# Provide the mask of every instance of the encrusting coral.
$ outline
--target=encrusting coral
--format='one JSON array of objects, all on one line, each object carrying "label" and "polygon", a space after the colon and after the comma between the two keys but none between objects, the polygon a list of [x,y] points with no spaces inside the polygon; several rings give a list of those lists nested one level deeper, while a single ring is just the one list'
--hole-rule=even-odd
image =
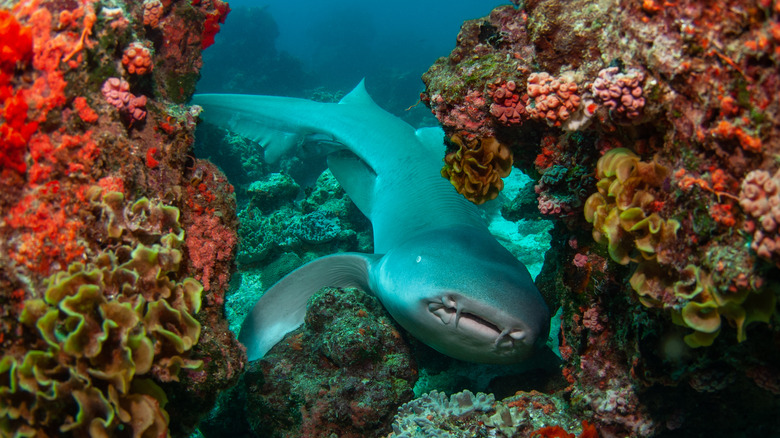
[{"label": "encrusting coral", "polygon": [[450,181],[457,191],[476,204],[481,204],[489,200],[495,199],[503,188],[503,178],[510,174],[512,166],[512,155],[509,149],[494,138],[485,138],[466,141],[458,135],[454,135],[451,140],[458,148],[458,150],[447,154],[444,159],[445,165],[441,171],[442,176]]}]

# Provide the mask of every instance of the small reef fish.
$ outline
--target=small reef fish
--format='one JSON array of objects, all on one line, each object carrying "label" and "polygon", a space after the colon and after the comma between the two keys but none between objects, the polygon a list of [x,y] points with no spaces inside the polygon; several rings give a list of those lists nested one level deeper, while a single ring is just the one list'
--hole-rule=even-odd
[{"label": "small reef fish", "polygon": [[547,341],[550,313],[525,266],[491,236],[475,205],[457,193],[454,187],[439,175],[444,151],[443,132],[438,128],[416,129],[379,107],[369,96],[362,82],[338,103],[323,103],[289,97],[215,94],[196,95],[191,103],[203,106],[203,119],[259,142],[270,162],[312,142],[329,150],[328,167],[356,205],[372,221],[375,254],[340,253],[319,258],[296,269],[267,290],[244,321],[239,336],[252,361],[260,358],[287,334],[303,324],[308,298],[323,287],[359,287],[375,295],[395,320],[413,336],[442,353],[466,361],[501,364],[522,362]]}]

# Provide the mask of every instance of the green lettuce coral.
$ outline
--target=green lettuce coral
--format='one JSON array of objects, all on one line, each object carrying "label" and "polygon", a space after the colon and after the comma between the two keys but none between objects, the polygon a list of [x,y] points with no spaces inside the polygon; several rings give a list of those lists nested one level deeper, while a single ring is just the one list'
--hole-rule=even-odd
[{"label": "green lettuce coral", "polygon": [[617,148],[609,151],[598,161],[596,174],[598,192],[591,195],[585,203],[584,212],[586,220],[593,225],[593,238],[600,243],[607,243],[610,256],[614,261],[625,265],[632,261],[648,260],[658,258],[662,263],[666,258],[665,247],[676,238],[676,233],[680,225],[675,219],[664,219],[656,212],[652,211],[656,199],[654,192],[660,188],[669,174],[668,168],[654,161],[649,163],[641,161],[637,155],[625,148]]},{"label": "green lettuce coral", "polygon": [[117,244],[85,263],[75,263],[48,278],[44,296],[26,301],[20,320],[32,344],[26,351],[20,348],[5,352],[0,360],[0,436],[48,436],[71,433],[77,436],[112,436],[122,431],[131,436],[160,436],[167,433],[168,415],[164,409],[168,398],[156,382],[177,381],[181,369],[200,369],[202,362],[189,357],[190,350],[199,340],[201,325],[193,316],[200,310],[202,285],[192,278],[177,280],[184,232],[178,224],[178,209],[141,199],[127,208],[118,208],[123,198],[114,192],[95,200],[106,215],[106,231],[113,240],[121,239],[133,244]]},{"label": "green lettuce coral", "polygon": [[638,263],[629,281],[643,306],[671,310],[673,323],[693,329],[684,339],[690,347],[710,346],[720,333],[723,319],[737,329],[737,341],[746,339],[745,328],[752,321],[768,322],[775,306],[775,296],[771,291],[742,289],[732,293],[724,293],[714,287],[711,275],[704,268],[691,264],[682,269],[672,265],[671,252],[681,223],[674,219],[664,219],[656,210],[663,202],[655,198],[670,175],[669,169],[656,161],[644,162],[629,149],[617,148],[607,152],[597,163],[598,192],[591,195],[584,205],[585,220],[593,224],[593,238],[600,243],[606,243],[611,259],[621,264]]}]

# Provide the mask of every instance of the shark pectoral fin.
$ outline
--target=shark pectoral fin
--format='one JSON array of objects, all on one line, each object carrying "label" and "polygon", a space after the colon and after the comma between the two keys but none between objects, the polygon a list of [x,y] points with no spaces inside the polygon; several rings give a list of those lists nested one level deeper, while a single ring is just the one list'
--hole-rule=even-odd
[{"label": "shark pectoral fin", "polygon": [[377,174],[366,162],[353,153],[347,150],[342,150],[328,155],[328,166],[334,176],[350,198],[365,215],[370,218],[373,205]]},{"label": "shark pectoral fin", "polygon": [[286,334],[298,328],[304,321],[307,301],[315,293],[323,287],[358,287],[369,291],[369,270],[372,262],[379,259],[382,255],[354,253],[341,253],[320,258],[306,264],[287,275],[265,292],[243,323],[238,338],[240,342],[246,346],[249,361],[262,358],[273,346],[284,338]]}]

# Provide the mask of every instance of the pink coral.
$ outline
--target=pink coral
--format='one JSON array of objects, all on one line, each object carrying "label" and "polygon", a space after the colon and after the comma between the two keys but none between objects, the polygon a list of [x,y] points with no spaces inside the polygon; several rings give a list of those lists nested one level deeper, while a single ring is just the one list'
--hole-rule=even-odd
[{"label": "pink coral", "polygon": [[491,114],[502,124],[507,126],[518,125],[528,117],[525,107],[528,101],[528,95],[521,97],[517,90],[517,86],[515,81],[502,81],[500,79],[488,85],[492,89],[490,96],[493,100],[490,109]]},{"label": "pink coral", "polygon": [[129,74],[143,75],[151,71],[153,67],[151,57],[151,51],[140,42],[133,42],[124,51],[122,59],[122,63]]},{"label": "pink coral", "polygon": [[576,83],[553,77],[545,72],[531,74],[528,79],[527,92],[531,100],[525,109],[534,120],[545,120],[550,126],[559,126],[568,119],[571,115],[580,105],[580,97],[577,93],[579,87]]},{"label": "pink coral", "polygon": [[748,228],[754,232],[753,240],[751,247],[760,257],[773,261],[780,267],[780,234],[778,230],[780,222],[780,169],[772,177],[766,170],[754,170],[747,174],[742,183],[742,188],[739,196],[740,200],[740,206],[756,221],[748,223]]},{"label": "pink coral", "polygon": [[640,115],[645,105],[645,99],[643,95],[642,83],[644,79],[644,73],[633,68],[624,73],[619,73],[618,67],[610,67],[601,70],[592,86],[591,91],[598,102],[605,107],[611,110],[610,114],[614,117],[624,117],[628,119],[634,119]]},{"label": "pink coral", "polygon": [[447,102],[443,96],[439,94],[435,94],[431,96],[429,102],[431,111],[445,128],[445,132],[454,132],[469,141],[479,138],[486,138],[495,136],[486,121],[486,112],[485,108],[487,104],[481,91],[471,90],[464,97],[462,102]]},{"label": "pink coral", "polygon": [[143,24],[153,28],[157,27],[162,16],[164,10],[162,2],[159,0],[146,0],[143,4]]},{"label": "pink coral", "polygon": [[595,306],[587,308],[583,314],[582,318],[582,322],[583,326],[598,334],[605,330],[605,326],[602,324],[608,322],[608,317],[602,314],[601,310],[598,306],[594,305]]},{"label": "pink coral", "polygon": [[544,193],[540,193],[538,196],[538,208],[541,213],[545,215],[559,215],[565,212],[569,212],[569,207],[560,200],[553,197],[548,194]]},{"label": "pink coral", "polygon": [[135,96],[129,92],[129,84],[124,80],[119,78],[111,77],[104,82],[102,89],[102,93],[107,102],[114,106],[121,112],[128,114],[134,121],[141,121],[145,119],[146,115],[145,106],[147,102],[146,96]]},{"label": "pink coral", "polygon": [[573,259],[573,265],[579,268],[584,268],[587,264],[589,260],[588,259],[588,255],[580,253],[576,253]]}]

